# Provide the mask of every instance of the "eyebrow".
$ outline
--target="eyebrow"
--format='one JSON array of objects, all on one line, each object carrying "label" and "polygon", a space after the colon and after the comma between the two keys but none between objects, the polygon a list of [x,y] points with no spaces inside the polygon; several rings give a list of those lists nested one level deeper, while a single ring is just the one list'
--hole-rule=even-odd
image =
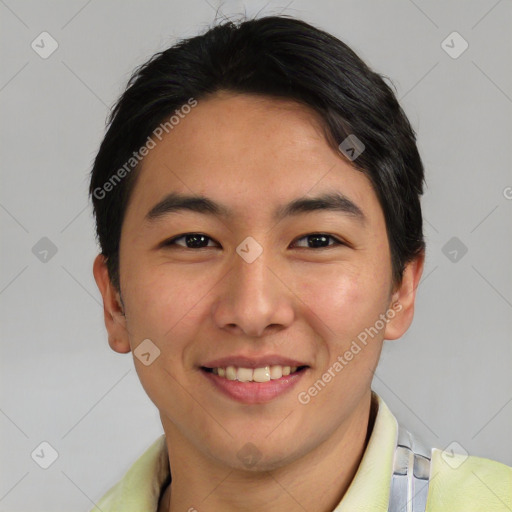
[{"label": "eyebrow", "polygon": [[[353,218],[363,224],[368,220],[360,207],[342,193],[326,193],[312,197],[304,196],[293,200],[285,205],[278,207],[274,214],[274,219],[278,221],[287,217],[309,212],[322,211],[330,211],[342,214]],[[170,193],[154,206],[146,215],[146,221],[155,221],[169,214],[184,211],[189,211],[218,217],[231,218],[235,215],[228,207],[201,195],[187,195],[176,193]]]}]

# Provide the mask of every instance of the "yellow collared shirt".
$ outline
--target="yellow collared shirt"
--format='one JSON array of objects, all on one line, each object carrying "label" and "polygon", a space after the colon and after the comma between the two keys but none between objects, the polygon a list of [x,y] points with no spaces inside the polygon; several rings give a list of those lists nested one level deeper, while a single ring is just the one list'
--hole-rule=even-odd
[{"label": "yellow collared shirt", "polygon": [[[512,512],[512,468],[501,463],[480,457],[456,455],[447,464],[441,450],[432,449],[429,491],[425,512]],[[378,410],[370,439],[357,472],[346,493],[333,512],[387,512],[398,428],[397,421],[382,399],[374,393],[374,398],[378,404]],[[108,491],[90,512],[156,512],[161,492],[170,475],[166,442],[164,433],[137,459],[121,480]]]}]

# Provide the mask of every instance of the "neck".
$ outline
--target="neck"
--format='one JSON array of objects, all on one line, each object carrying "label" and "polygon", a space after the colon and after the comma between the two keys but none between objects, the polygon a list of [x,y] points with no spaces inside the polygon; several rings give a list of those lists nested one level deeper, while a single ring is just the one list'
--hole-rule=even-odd
[{"label": "neck", "polygon": [[293,511],[332,512],[343,497],[354,477],[363,455],[370,436],[376,411],[371,406],[370,392],[356,412],[346,425],[342,425],[324,442],[302,457],[289,464],[271,471],[257,472],[235,470],[229,467],[216,465],[199,453],[170,425],[164,424],[172,474],[172,485],[168,486],[161,497],[158,512],[190,511],[211,512],[221,510],[228,512],[251,512],[266,509]]}]

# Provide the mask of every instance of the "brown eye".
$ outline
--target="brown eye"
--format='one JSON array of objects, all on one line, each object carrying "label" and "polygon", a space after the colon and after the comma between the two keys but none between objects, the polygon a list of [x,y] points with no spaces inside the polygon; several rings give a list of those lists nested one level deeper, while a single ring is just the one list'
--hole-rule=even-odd
[{"label": "brown eye", "polygon": [[[186,233],[188,234],[183,234],[164,242],[163,246],[170,246],[177,245],[185,248],[192,249],[197,249],[209,247],[208,246],[209,241],[214,241],[209,237],[199,233]],[[184,243],[178,243],[178,241],[184,241]]]},{"label": "brown eye", "polygon": [[[331,235],[322,233],[316,233],[312,234],[309,234],[297,239],[297,242],[303,240],[307,240],[307,245],[301,247],[310,248],[325,248],[332,247],[338,245],[345,245],[340,241]],[[332,240],[336,243],[332,244],[329,244],[329,240]]]}]

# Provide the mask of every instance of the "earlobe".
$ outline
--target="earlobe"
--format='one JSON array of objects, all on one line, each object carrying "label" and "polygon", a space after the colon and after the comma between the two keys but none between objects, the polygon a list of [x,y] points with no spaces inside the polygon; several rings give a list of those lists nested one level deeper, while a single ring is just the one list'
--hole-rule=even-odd
[{"label": "earlobe", "polygon": [[397,289],[394,293],[390,302],[390,309],[394,311],[394,316],[388,315],[390,319],[385,330],[384,339],[391,340],[397,339],[404,335],[410,326],[413,320],[416,291],[420,281],[424,266],[425,253],[423,252],[405,266],[402,281]]},{"label": "earlobe", "polygon": [[111,282],[106,263],[106,259],[103,254],[99,254],[95,259],[93,266],[93,271],[94,277],[103,299],[104,315],[104,319],[108,334],[108,339],[110,347],[115,351],[121,353],[126,353],[131,351],[128,333],[126,325],[126,320],[120,295]]}]

